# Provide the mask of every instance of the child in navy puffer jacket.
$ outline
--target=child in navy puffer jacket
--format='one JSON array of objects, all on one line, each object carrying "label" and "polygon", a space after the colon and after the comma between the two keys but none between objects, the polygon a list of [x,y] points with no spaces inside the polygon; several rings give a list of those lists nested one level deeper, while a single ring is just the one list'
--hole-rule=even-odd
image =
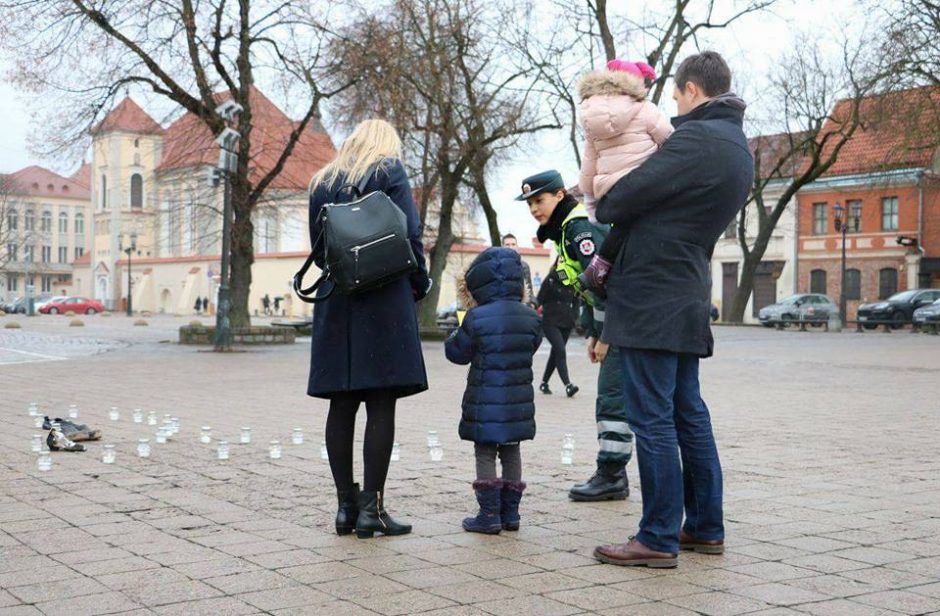
[{"label": "child in navy puffer jacket", "polygon": [[[532,358],[542,339],[540,318],[526,303],[523,269],[519,255],[510,248],[493,247],[481,253],[458,282],[463,304],[468,311],[461,325],[446,341],[445,352],[451,362],[470,365],[459,432],[461,438],[475,442],[477,480],[473,484],[480,509],[477,515],[462,521],[466,531],[496,534],[503,530],[518,530],[520,522],[518,507],[526,483],[522,483],[520,441],[534,439],[535,433]],[[501,461],[502,479],[496,473],[496,456]]]}]

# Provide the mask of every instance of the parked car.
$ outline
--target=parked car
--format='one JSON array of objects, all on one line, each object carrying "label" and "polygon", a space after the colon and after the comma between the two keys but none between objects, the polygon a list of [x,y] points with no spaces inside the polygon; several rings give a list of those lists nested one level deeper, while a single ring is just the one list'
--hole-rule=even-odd
[{"label": "parked car", "polygon": [[438,327],[446,332],[454,331],[458,326],[457,312],[463,309],[459,302],[456,301],[438,310],[436,323]]},{"label": "parked car", "polygon": [[61,300],[66,298],[68,296],[55,296],[51,294],[42,294],[34,299],[34,309],[37,311],[45,305],[52,302]]},{"label": "parked car", "polygon": [[15,313],[15,304],[22,298],[16,297],[6,302],[1,304],[0,303],[0,308],[6,313]]},{"label": "parked car", "polygon": [[827,296],[820,294],[795,294],[783,299],[779,302],[760,309],[758,317],[760,322],[767,327],[772,327],[779,324],[786,326],[795,323],[806,322],[815,327],[820,326],[829,320],[830,316],[839,314],[839,307]]},{"label": "parked car", "polygon": [[5,312],[11,314],[26,314],[27,310],[27,299],[24,297],[20,297],[15,299],[7,305],[4,309]]},{"label": "parked car", "polygon": [[[893,327],[900,327],[905,324],[911,323],[914,311],[922,307],[928,306],[940,298],[940,289],[914,289],[897,293],[882,301],[864,304],[858,307],[857,317],[866,329],[874,329],[880,324],[877,322],[891,321]],[[866,323],[870,321],[876,321],[873,323]]]},{"label": "parked car", "polygon": [[39,311],[44,314],[57,314],[71,311],[76,313],[93,314],[104,311],[104,307],[99,301],[82,297],[68,297],[55,302],[51,302],[43,306]]},{"label": "parked car", "polygon": [[912,317],[912,321],[915,327],[918,327],[929,324],[940,324],[940,298],[933,303],[915,310]]}]

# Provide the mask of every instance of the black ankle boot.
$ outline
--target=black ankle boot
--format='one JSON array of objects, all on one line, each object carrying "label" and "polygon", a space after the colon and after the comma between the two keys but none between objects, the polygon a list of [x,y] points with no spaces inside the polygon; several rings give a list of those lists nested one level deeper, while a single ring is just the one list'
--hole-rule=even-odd
[{"label": "black ankle boot", "polygon": [[411,532],[413,526],[406,524],[401,524],[392,519],[384,509],[382,492],[371,491],[367,492],[363,491],[359,493],[358,503],[359,507],[359,512],[355,527],[357,538],[370,538],[377,532],[387,535],[403,535]]},{"label": "black ankle boot", "polygon": [[338,504],[338,508],[335,525],[337,535],[346,535],[350,534],[354,531],[359,512],[358,500],[359,494],[359,484],[355,483],[346,491],[337,490]]}]

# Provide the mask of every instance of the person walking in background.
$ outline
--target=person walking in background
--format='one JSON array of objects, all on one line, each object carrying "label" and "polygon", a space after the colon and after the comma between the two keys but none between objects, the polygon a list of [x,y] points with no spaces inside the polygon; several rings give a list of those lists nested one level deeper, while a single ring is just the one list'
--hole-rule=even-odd
[{"label": "person walking in background", "polygon": [[194,309],[196,314],[199,315],[202,311],[202,305],[201,298],[197,297],[195,302]]},{"label": "person walking in background", "polygon": [[[422,240],[422,227],[403,163],[401,141],[394,127],[384,120],[368,120],[359,124],[339,149],[334,160],[320,170],[311,180],[309,218],[311,246],[316,246],[321,233],[319,213],[326,204],[354,201],[354,193],[342,187],[360,182],[372,165],[377,165],[362,194],[381,190],[401,209],[407,220],[408,236],[417,266],[411,273],[379,287],[348,295],[337,289],[315,306],[313,315],[310,371],[307,394],[330,401],[325,434],[330,466],[339,501],[335,529],[340,535],[356,531],[358,537],[371,537],[376,531],[390,536],[411,533],[411,525],[394,521],[384,508],[384,492],[394,440],[397,399],[423,392],[428,386],[415,306],[430,290]],[[361,490],[353,475],[353,449],[357,411],[364,402],[367,414],[363,451],[364,479]],[[322,251],[313,250],[317,267],[324,268]],[[329,284],[317,290],[320,298],[330,293]]]},{"label": "person walking in background", "polygon": [[270,311],[271,301],[269,295],[266,293],[262,298],[261,303],[262,301],[263,313],[265,315],[269,315]]},{"label": "person walking in background", "polygon": [[281,296],[275,296],[273,299],[273,314],[280,317],[280,308]]},{"label": "person walking in background", "polygon": [[551,395],[550,380],[556,369],[569,397],[575,396],[579,388],[571,383],[568,370],[566,345],[577,319],[577,309],[578,301],[572,289],[563,285],[560,281],[556,272],[552,269],[541,286],[536,302],[541,311],[543,332],[551,347],[551,352],[547,361],[539,388],[543,394]]},{"label": "person walking in background", "polygon": [[[526,303],[534,307],[536,301],[535,296],[536,292],[533,287],[533,282],[530,267],[521,257],[521,252],[520,257],[523,270],[524,279],[526,287],[527,295]],[[507,234],[502,237],[502,246],[510,248],[519,253],[519,248],[517,238],[512,234]]]},{"label": "person walking in background", "polygon": [[533,289],[537,295],[541,287],[542,283],[542,279],[539,273],[537,271],[533,277],[532,281],[533,285]]},{"label": "person walking in background", "polygon": [[597,219],[623,227],[628,236],[607,282],[607,317],[602,339],[621,352],[629,422],[636,436],[643,505],[638,534],[625,543],[599,546],[594,555],[603,562],[631,566],[676,567],[680,548],[718,555],[724,550],[723,477],[709,413],[700,391],[699,360],[713,354],[713,341],[709,321],[711,281],[709,264],[717,241],[745,203],[752,188],[754,161],[742,128],[746,104],[731,92],[731,71],[720,54],[708,51],[685,58],[676,71],[674,95],[679,115],[671,120],[676,129],[660,150],[633,171],[618,181],[597,204]]},{"label": "person walking in background", "polygon": [[209,298],[207,297],[203,297],[202,300],[202,309],[205,314],[209,314]]},{"label": "person walking in background", "polygon": [[[497,534],[502,530],[515,531],[520,527],[519,504],[526,485],[522,480],[520,441],[534,439],[536,432],[532,364],[533,356],[540,345],[542,336],[538,315],[527,303],[523,263],[519,255],[511,249],[492,247],[480,254],[458,280],[458,291],[462,304],[468,311],[462,322],[445,343],[446,358],[457,364],[471,364],[462,406],[463,412],[459,428],[460,438],[475,442],[476,478],[472,485],[479,505],[478,515],[463,520],[463,528],[470,532]],[[496,472],[496,457],[501,463],[501,477]]]}]

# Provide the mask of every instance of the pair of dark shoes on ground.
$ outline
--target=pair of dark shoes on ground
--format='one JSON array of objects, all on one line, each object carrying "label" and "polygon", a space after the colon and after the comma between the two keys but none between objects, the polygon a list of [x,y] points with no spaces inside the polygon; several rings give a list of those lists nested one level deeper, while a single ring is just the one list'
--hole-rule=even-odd
[{"label": "pair of dark shoes on ground", "polygon": [[465,531],[487,534],[499,534],[502,530],[511,531],[517,531],[520,526],[519,506],[526,484],[520,481],[510,481],[499,479],[475,480],[473,487],[479,506],[479,511],[476,516],[464,519],[462,525]]},{"label": "pair of dark shoes on ground", "polygon": [[78,441],[92,441],[101,439],[100,430],[92,429],[84,424],[78,424],[66,419],[59,418],[51,419],[45,415],[42,428],[49,431],[46,439],[46,443],[50,451],[58,451],[81,452],[87,449]]},{"label": "pair of dark shoes on ground", "polygon": [[[571,383],[569,383],[565,388],[566,395],[570,398],[579,392],[579,387]],[[540,392],[546,395],[552,395],[552,392],[547,382],[542,382],[539,388]]]},{"label": "pair of dark shoes on ground", "polygon": [[[598,546],[594,552],[595,557],[602,562],[622,566],[643,566],[651,568],[675,568],[678,564],[678,554],[674,553],[662,552],[649,548],[634,537],[630,537],[626,543],[620,544],[613,544]],[[703,554],[714,555],[720,555],[724,553],[724,540],[701,540],[681,528],[679,536],[679,550],[684,551],[691,551]]]},{"label": "pair of dark shoes on ground", "polygon": [[358,482],[346,490],[338,490],[337,494],[339,506],[336,518],[335,527],[338,535],[347,535],[355,532],[358,538],[371,538],[376,533],[392,536],[409,534],[412,529],[411,525],[397,522],[384,509],[384,496],[382,491],[360,491]]}]

